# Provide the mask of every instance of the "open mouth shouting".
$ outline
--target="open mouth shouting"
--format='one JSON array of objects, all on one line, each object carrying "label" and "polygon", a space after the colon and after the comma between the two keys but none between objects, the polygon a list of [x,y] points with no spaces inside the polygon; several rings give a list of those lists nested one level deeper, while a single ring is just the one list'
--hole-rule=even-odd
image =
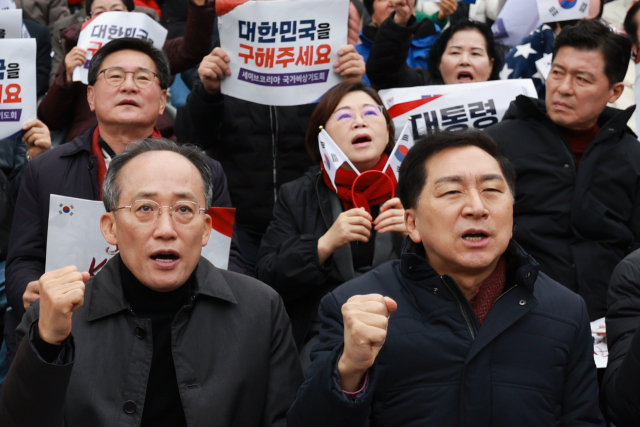
[{"label": "open mouth shouting", "polygon": [[474,81],[473,75],[468,71],[462,71],[458,73],[457,77],[458,83],[470,83]]},{"label": "open mouth shouting", "polygon": [[482,246],[487,243],[490,235],[482,230],[471,230],[467,230],[467,231],[463,233],[462,238],[467,246],[476,247]]},{"label": "open mouth shouting", "polygon": [[150,257],[153,261],[155,265],[161,268],[172,268],[177,264],[180,259],[180,255],[176,251],[172,250],[167,250],[163,249],[153,253]]},{"label": "open mouth shouting", "polygon": [[358,148],[370,146],[372,139],[368,134],[358,134],[353,138],[352,143],[353,146]]}]

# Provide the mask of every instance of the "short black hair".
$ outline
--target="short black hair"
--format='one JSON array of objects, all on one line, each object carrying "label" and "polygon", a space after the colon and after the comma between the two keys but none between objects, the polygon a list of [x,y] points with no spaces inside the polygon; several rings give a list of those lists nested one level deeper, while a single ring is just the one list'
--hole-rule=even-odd
[{"label": "short black hair", "polygon": [[164,52],[156,48],[148,41],[137,38],[128,37],[113,40],[103,46],[92,58],[89,66],[88,77],[88,84],[93,85],[95,84],[103,62],[106,57],[116,52],[124,50],[131,50],[140,52],[150,57],[155,64],[160,86],[163,90],[169,87],[171,78],[170,67],[168,60]]},{"label": "short black hair", "polygon": [[473,129],[456,131],[439,131],[422,137],[416,141],[401,164],[397,189],[397,193],[405,209],[416,208],[427,179],[426,163],[433,156],[445,150],[473,146],[478,147],[493,157],[498,163],[512,195],[515,199],[516,174],[512,165],[508,159],[502,155],[498,145],[487,133]]},{"label": "short black hair", "polygon": [[439,70],[440,63],[448,43],[456,32],[464,30],[477,30],[484,38],[486,42],[487,55],[489,59],[494,61],[489,80],[499,80],[499,74],[502,67],[503,60],[501,50],[496,48],[496,44],[493,33],[490,27],[484,23],[479,22],[468,19],[462,19],[449,27],[442,31],[440,36],[437,40],[432,48],[427,60],[429,72],[436,78],[443,80],[442,76]]},{"label": "short black hair", "polygon": [[636,17],[637,14],[640,9],[640,2],[635,2],[627,12],[625,17],[623,26],[626,33],[636,47],[640,46],[640,44],[637,33],[638,31],[638,25]]},{"label": "short black hair", "polygon": [[574,25],[565,27],[555,39],[552,58],[554,59],[559,51],[562,47],[571,47],[577,50],[584,51],[592,51],[597,50],[601,52],[605,63],[604,73],[607,77],[609,82],[609,88],[615,84],[623,81],[627,71],[632,49],[631,41],[628,36],[616,33],[608,26],[598,20],[581,20]]}]

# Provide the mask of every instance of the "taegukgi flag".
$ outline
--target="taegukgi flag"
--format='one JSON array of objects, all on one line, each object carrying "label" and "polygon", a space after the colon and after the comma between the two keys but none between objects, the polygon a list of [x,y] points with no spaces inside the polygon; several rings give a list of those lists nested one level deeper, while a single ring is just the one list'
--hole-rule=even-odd
[{"label": "taegukgi flag", "polygon": [[23,124],[37,117],[36,70],[36,39],[25,39],[17,38],[0,40],[0,140],[21,137]]},{"label": "taegukgi flag", "polygon": [[337,193],[337,188],[335,184],[335,177],[338,169],[346,162],[353,170],[357,175],[361,175],[358,170],[339,147],[325,130],[322,128],[318,136],[319,149],[324,167],[324,169],[329,176],[334,188]]},{"label": "taegukgi flag", "polygon": [[556,22],[586,18],[589,14],[590,0],[537,0],[538,10],[540,21],[543,23],[552,22]]},{"label": "taegukgi flag", "polygon": [[[86,200],[51,194],[50,198],[49,221],[48,228],[45,271],[50,271],[70,265],[74,265],[81,271],[87,271],[93,276],[114,256],[119,252],[119,248],[108,244],[104,238],[100,229],[100,217],[105,211],[103,203],[99,201]],[[212,231],[207,245],[203,247],[201,255],[217,267],[227,269],[235,212],[235,208],[225,208],[211,207],[207,213],[212,216]]]},{"label": "taegukgi flag", "polygon": [[78,40],[77,46],[86,50],[86,59],[84,64],[75,68],[73,72],[73,81],[80,81],[88,85],[88,71],[90,60],[97,51],[111,40],[126,37],[134,37],[149,41],[158,49],[163,49],[168,30],[144,13],[132,12],[104,12],[92,20],[85,23]]},{"label": "taegukgi flag", "polygon": [[411,120],[409,117],[409,121],[405,124],[404,128],[393,149],[386,164],[381,172],[386,172],[387,168],[391,167],[397,182],[399,179],[399,170],[402,163],[409,150],[413,147],[414,143],[413,133],[410,124]]},{"label": "taegukgi flag", "polygon": [[216,0],[221,47],[230,57],[229,67],[232,73],[221,81],[221,93],[260,104],[279,106],[297,105],[315,102],[325,93],[342,81],[343,77],[336,73],[333,65],[338,58],[338,50],[347,44],[349,0],[244,1],[240,0]]},{"label": "taegukgi flag", "polygon": [[394,123],[396,130],[396,138],[400,137],[400,130],[404,128],[410,118],[410,122],[414,138],[438,130],[452,130],[472,128],[483,129],[497,123],[501,120],[512,101],[519,95],[524,95],[537,98],[537,93],[531,79],[514,79],[485,82],[428,86],[382,90],[378,91]]}]

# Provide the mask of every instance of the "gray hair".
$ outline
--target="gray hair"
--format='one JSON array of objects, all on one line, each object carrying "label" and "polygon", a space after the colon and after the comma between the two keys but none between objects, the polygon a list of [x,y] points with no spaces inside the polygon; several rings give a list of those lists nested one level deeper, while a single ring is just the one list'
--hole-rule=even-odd
[{"label": "gray hair", "polygon": [[130,143],[123,152],[115,156],[110,163],[108,170],[103,183],[103,202],[107,212],[113,212],[116,208],[121,194],[122,188],[118,181],[118,175],[123,167],[132,159],[142,154],[157,151],[167,151],[176,153],[185,157],[197,168],[203,180],[206,209],[209,209],[213,195],[212,177],[211,170],[205,156],[197,146],[189,144],[183,145],[179,145],[167,139],[158,139],[146,138]]}]

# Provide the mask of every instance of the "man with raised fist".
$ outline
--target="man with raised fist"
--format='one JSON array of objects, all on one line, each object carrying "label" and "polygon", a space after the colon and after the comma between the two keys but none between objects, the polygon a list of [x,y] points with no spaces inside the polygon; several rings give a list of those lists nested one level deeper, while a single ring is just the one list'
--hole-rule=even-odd
[{"label": "man with raised fist", "polygon": [[120,250],[92,279],[73,265],[43,274],[39,280],[40,298],[29,306],[16,333],[19,348],[0,393],[0,425],[4,427],[30,427],[45,426],[86,427],[141,426],[145,427],[226,426],[256,427],[285,426],[285,417],[303,377],[284,304],[273,289],[247,276],[216,268],[200,254],[211,233],[211,218],[207,214],[213,190],[210,166],[201,151],[195,146],[179,146],[170,141],[147,138],[131,143],[111,161],[103,186],[103,201],[107,212],[101,216],[100,227],[107,242]]},{"label": "man with raised fist", "polygon": [[460,426],[476,427],[605,426],[598,404],[598,389],[588,313],[583,299],[537,270],[539,265],[512,240],[515,172],[488,134],[477,131],[440,132],[417,141],[402,163],[397,191],[405,209],[405,223],[409,234],[400,260],[389,262],[335,289],[322,300],[319,310],[322,326],[319,342],[311,353],[312,363],[287,418],[289,427]]}]

